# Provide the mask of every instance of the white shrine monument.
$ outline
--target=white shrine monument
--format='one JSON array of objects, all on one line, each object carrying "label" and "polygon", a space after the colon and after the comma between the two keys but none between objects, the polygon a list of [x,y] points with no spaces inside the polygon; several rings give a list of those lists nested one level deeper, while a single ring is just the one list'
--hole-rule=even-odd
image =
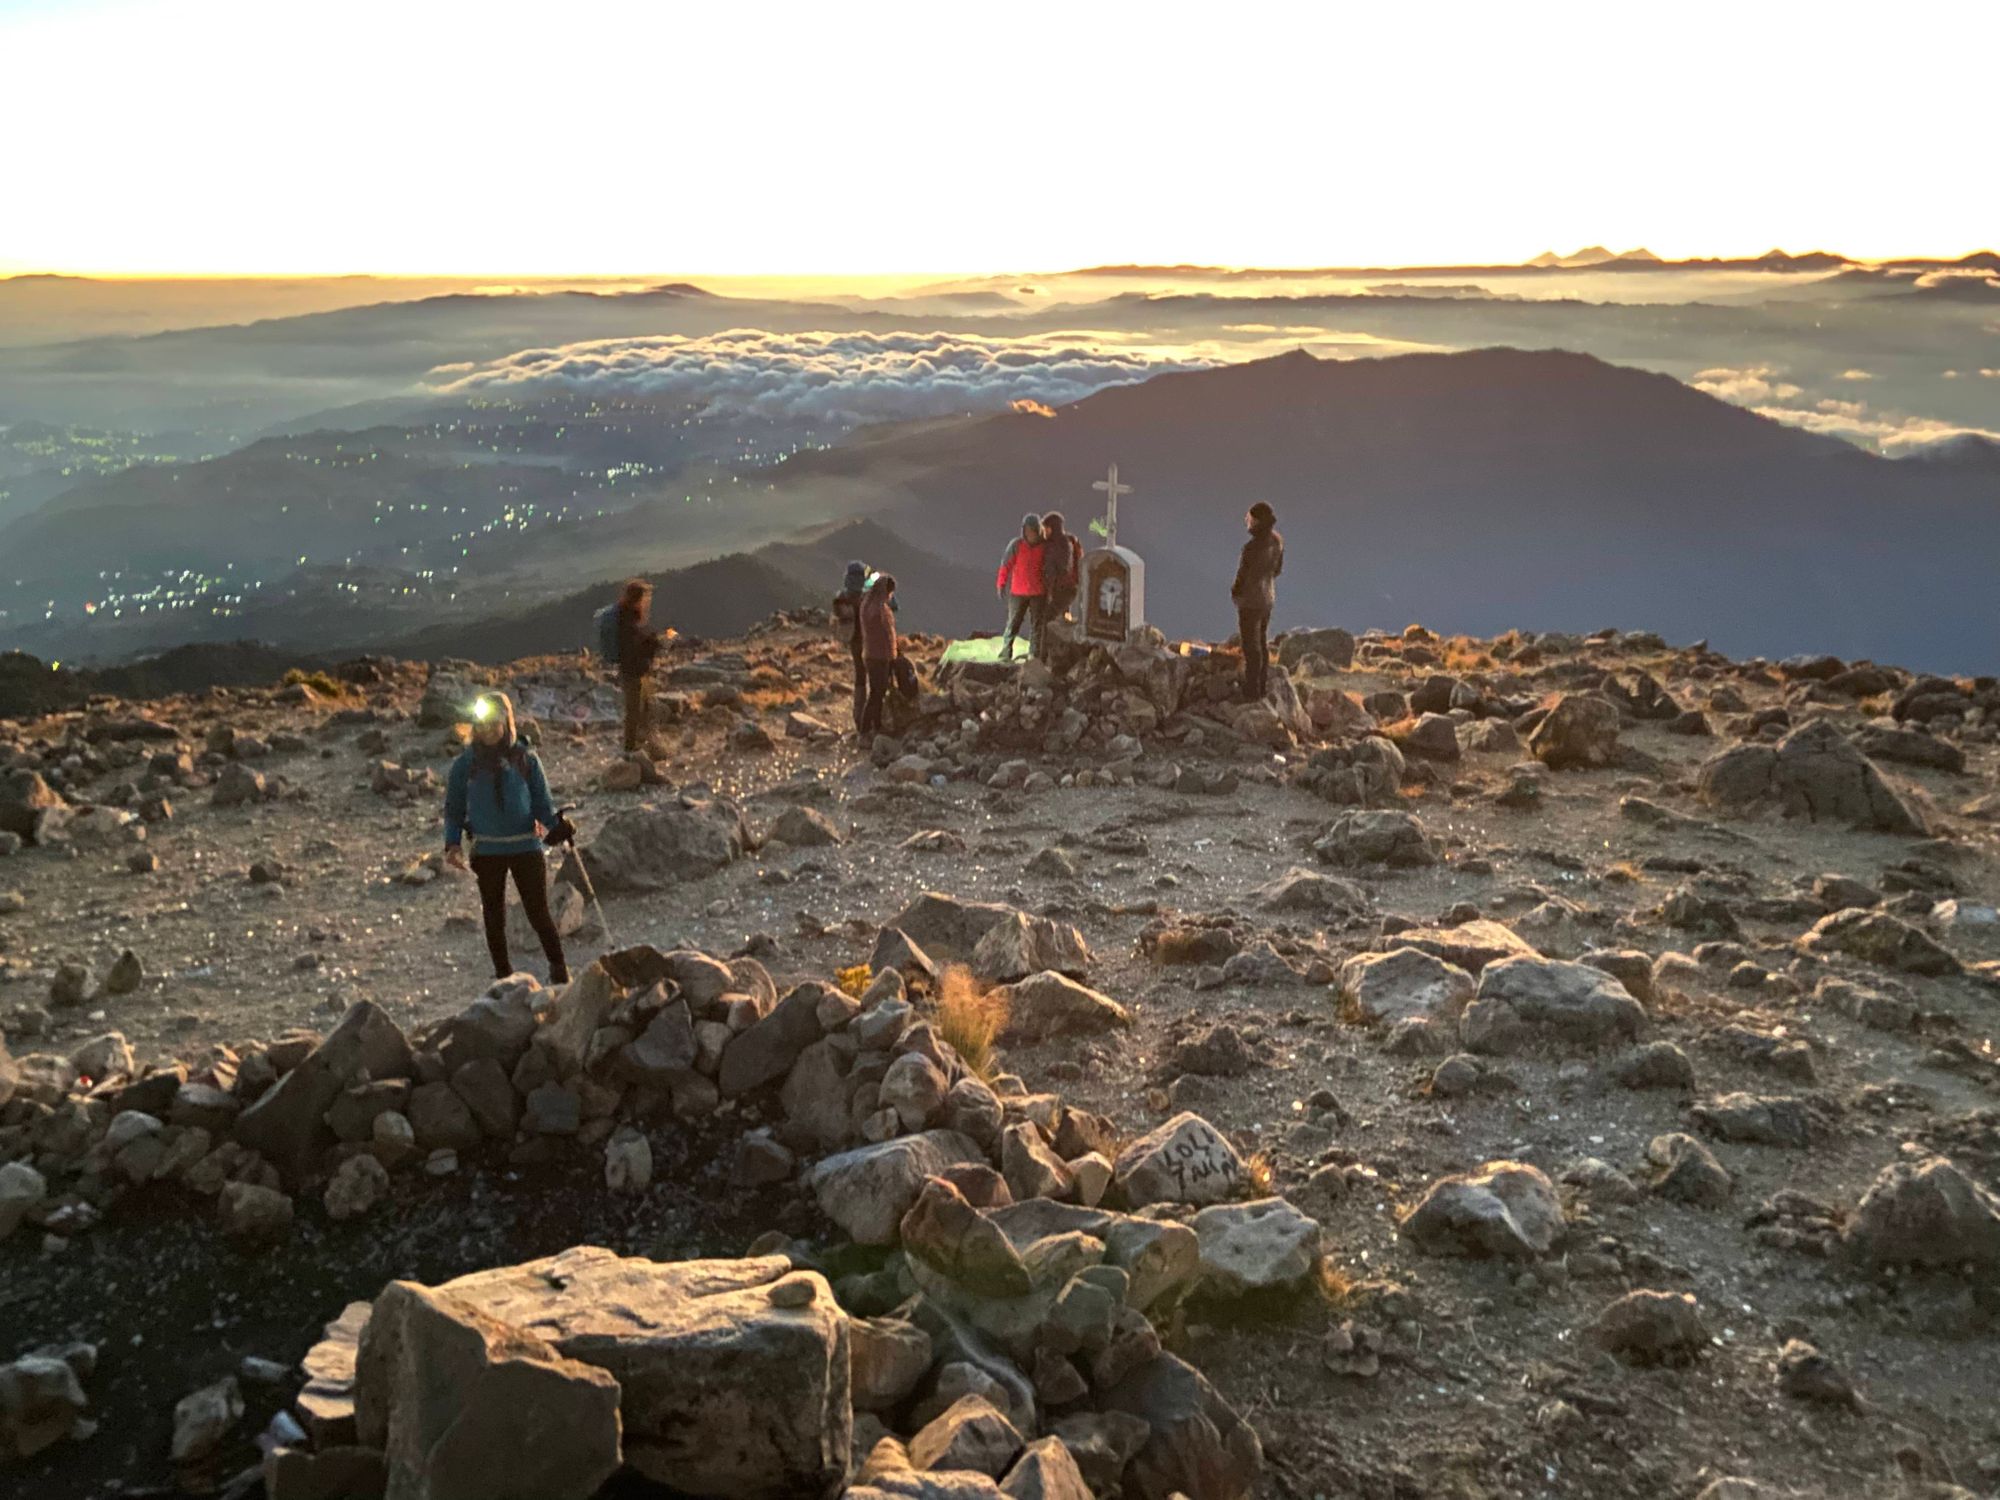
[{"label": "white shrine monument", "polygon": [[1145,624],[1145,570],[1143,560],[1133,551],[1117,544],[1118,496],[1132,492],[1132,486],[1119,483],[1117,464],[1112,463],[1104,480],[1094,481],[1092,488],[1105,492],[1107,505],[1103,529],[1105,545],[1087,554],[1083,562],[1084,636],[1092,640],[1121,642]]}]

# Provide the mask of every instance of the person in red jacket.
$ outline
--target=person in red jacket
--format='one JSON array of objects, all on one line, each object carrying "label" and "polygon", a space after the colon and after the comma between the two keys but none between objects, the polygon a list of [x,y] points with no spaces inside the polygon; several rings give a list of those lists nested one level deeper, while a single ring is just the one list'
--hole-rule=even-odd
[{"label": "person in red jacket", "polygon": [[1011,541],[1004,554],[996,578],[996,590],[1007,609],[1007,621],[999,658],[1004,661],[1012,660],[1014,644],[1025,623],[1031,634],[1031,646],[1039,644],[1043,634],[1042,619],[1046,591],[1043,576],[1044,538],[1041,519],[1037,514],[1030,513],[1023,517],[1021,534]]},{"label": "person in red jacket", "polygon": [[896,581],[891,575],[877,575],[861,603],[859,620],[867,683],[867,696],[859,726],[862,739],[881,730],[884,700],[893,679],[895,661],[898,654],[898,640],[893,603]]}]

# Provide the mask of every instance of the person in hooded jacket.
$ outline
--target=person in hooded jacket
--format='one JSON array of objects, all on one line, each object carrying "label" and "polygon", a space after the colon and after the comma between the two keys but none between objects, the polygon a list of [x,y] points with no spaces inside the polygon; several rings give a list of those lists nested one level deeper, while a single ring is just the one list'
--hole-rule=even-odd
[{"label": "person in hooded jacket", "polygon": [[1276,578],[1282,573],[1284,541],[1275,524],[1275,515],[1268,503],[1258,502],[1245,515],[1249,536],[1243,547],[1230,595],[1239,615],[1239,635],[1244,656],[1243,694],[1249,702],[1264,697],[1268,675],[1268,630],[1275,603]]},{"label": "person in hooded jacket", "polygon": [[863,739],[881,730],[885,698],[893,680],[899,646],[894,607],[895,579],[885,574],[875,577],[861,605],[859,618],[866,666],[867,696],[858,730]]},{"label": "person in hooded jacket", "polygon": [[1048,658],[1047,629],[1051,623],[1066,616],[1079,593],[1083,552],[1082,544],[1076,536],[1067,532],[1065,518],[1058,512],[1049,512],[1041,518],[1044,538],[1042,568],[1044,603],[1033,640],[1035,655],[1045,662]]},{"label": "person in hooded jacket", "polygon": [[844,629],[847,634],[854,675],[853,700],[853,718],[857,733],[861,727],[867,696],[867,678],[861,626],[861,608],[868,586],[870,573],[866,563],[857,560],[848,562],[841,591],[835,596],[831,608],[831,615],[837,629]]},{"label": "person in hooded jacket", "polygon": [[1043,634],[1042,620],[1045,598],[1043,574],[1044,542],[1041,516],[1031,512],[1023,518],[1021,532],[1005,549],[996,578],[996,591],[1007,608],[1007,621],[999,659],[1012,660],[1014,643],[1025,624],[1031,632],[1031,646],[1038,647]]},{"label": "person in hooded jacket", "polygon": [[444,814],[447,863],[458,870],[468,867],[463,845],[468,834],[474,843],[469,863],[479,891],[485,935],[496,978],[514,973],[506,931],[506,885],[511,876],[526,915],[543,948],[552,984],[566,983],[569,977],[560,937],[550,910],[543,837],[558,821],[541,761],[519,736],[512,702],[503,692],[484,693],[473,705],[472,743],[452,764],[446,782]]},{"label": "person in hooded jacket", "polygon": [[635,578],[625,583],[617,605],[616,620],[619,653],[617,666],[623,705],[623,748],[628,754],[641,749],[650,728],[651,672],[661,644],[660,634],[648,626],[652,587],[643,579]]}]

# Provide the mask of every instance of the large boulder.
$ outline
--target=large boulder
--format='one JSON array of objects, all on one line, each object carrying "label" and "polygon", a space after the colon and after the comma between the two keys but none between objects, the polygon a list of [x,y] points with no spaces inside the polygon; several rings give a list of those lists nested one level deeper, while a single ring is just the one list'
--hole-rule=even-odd
[{"label": "large boulder", "polygon": [[856,1148],[819,1161],[806,1179],[821,1210],[858,1244],[884,1245],[896,1244],[901,1221],[917,1201],[926,1181],[955,1165],[986,1162],[986,1156],[972,1139],[950,1130],[935,1130]]},{"label": "large boulder", "polygon": [[1393,935],[1398,948],[1414,948],[1471,973],[1478,973],[1488,964],[1509,957],[1539,958],[1537,950],[1504,924],[1481,917],[1449,927],[1430,927],[1406,929]]},{"label": "large boulder", "polygon": [[942,1177],[933,1177],[921,1185],[919,1197],[900,1222],[900,1239],[906,1254],[921,1260],[970,1292],[993,1297],[1025,1297],[1032,1289],[1032,1282],[1022,1257],[999,1224],[971,1204],[954,1184]]},{"label": "large boulder", "polygon": [[1466,970],[1415,947],[1402,946],[1387,952],[1364,953],[1349,959],[1342,966],[1340,980],[1342,992],[1363,1019],[1378,1022],[1391,1022],[1411,1018],[1452,1019],[1475,994],[1476,982]]},{"label": "large boulder", "polygon": [[309,1055],[238,1116],[234,1131],[236,1141],[268,1158],[290,1181],[306,1175],[333,1137],[323,1118],[346,1087],[364,1077],[371,1081],[408,1077],[413,1059],[409,1043],[394,1021],[371,1001],[355,1002],[332,1032]]},{"label": "large boulder", "polygon": [[[817,1273],[794,1272],[785,1256],[661,1263],[582,1246],[554,1257],[459,1278],[437,1289],[498,1323],[534,1335],[564,1358],[603,1369],[618,1383],[625,1463],[645,1477],[685,1495],[766,1500],[827,1492],[846,1476],[851,1438],[848,1320]],[[365,1334],[360,1385],[370,1379]]]},{"label": "large boulder", "polygon": [[998,903],[967,902],[935,892],[924,892],[885,926],[885,931],[894,929],[932,958],[965,963],[988,931],[1017,913],[1014,907]]},{"label": "large boulder", "polygon": [[1398,794],[1408,767],[1403,754],[1389,738],[1369,733],[1351,744],[1328,747],[1315,752],[1297,777],[1298,784],[1335,805],[1365,806],[1392,801]]},{"label": "large boulder", "polygon": [[592,881],[603,892],[657,892],[713,873],[745,855],[753,841],[740,809],[726,799],[686,800],[666,805],[645,804],[613,812],[583,852]]},{"label": "large boulder", "polygon": [[1519,1162],[1497,1161],[1485,1163],[1477,1172],[1446,1177],[1435,1182],[1400,1224],[1401,1233],[1420,1249],[1434,1254],[1481,1257],[1534,1258],[1550,1252],[1563,1228],[1562,1207],[1554,1186],[1540,1169]]},{"label": "large boulder", "polygon": [[2000,1268],[2000,1198],[1978,1184],[1949,1159],[1932,1158],[1917,1162],[1899,1161],[1886,1168],[1869,1188],[1843,1232],[1844,1249],[1853,1259],[1870,1268],[1904,1264],[1952,1267],[1969,1265],[1988,1273]]},{"label": "large boulder", "polygon": [[963,1396],[912,1437],[907,1451],[915,1469],[953,1472],[972,1471],[997,1479],[1007,1472],[1024,1446],[1024,1438],[1008,1418],[981,1395]]},{"label": "large boulder", "polygon": [[1295,866],[1277,878],[1258,888],[1254,898],[1265,911],[1284,912],[1357,914],[1367,911],[1371,903],[1367,891],[1352,881]]},{"label": "large boulder", "polygon": [[478,1060],[493,1060],[511,1072],[534,1035],[537,1024],[537,1002],[546,998],[538,982],[528,975],[522,973],[494,983],[483,995],[435,1029],[429,1040],[453,1070]]},{"label": "large boulder", "polygon": [[835,824],[824,813],[798,804],[786,809],[772,825],[768,837],[796,847],[821,847],[840,843],[843,837]]},{"label": "large boulder", "polygon": [[1833,722],[1817,718],[1789,732],[1775,747],[1753,744],[1731,747],[1703,763],[1698,776],[1698,793],[1705,802],[1719,808],[1743,807],[1767,800],[1777,801],[1785,814],[1896,834],[1924,836],[1929,828],[1921,811],[1896,791],[1869,758]]},{"label": "large boulder", "polygon": [[1957,974],[1962,966],[1957,958],[1923,931],[1886,912],[1864,908],[1849,908],[1824,917],[1800,939],[1800,946],[1808,952],[1823,956],[1844,955],[1886,969],[1933,977]]},{"label": "large boulder", "polygon": [[1694,1357],[1709,1341],[1694,1295],[1642,1289],[1626,1293],[1603,1308],[1587,1330],[1593,1342],[1618,1358],[1637,1365],[1680,1364]]},{"label": "large boulder", "polygon": [[797,986],[767,1015],[732,1038],[723,1051],[717,1082],[723,1097],[735,1097],[785,1077],[810,1045],[823,1036],[817,1010],[828,992],[823,985],[808,983]]},{"label": "large boulder", "polygon": [[1355,638],[1350,632],[1339,628],[1318,628],[1288,631],[1278,640],[1278,661],[1288,669],[1295,668],[1308,654],[1323,657],[1333,667],[1344,670],[1352,665],[1356,648]]},{"label": "large boulder", "polygon": [[1061,1437],[1049,1436],[1028,1444],[1017,1461],[1001,1481],[1000,1492],[1010,1500],[1091,1500],[1094,1491],[1084,1477],[1076,1459]]},{"label": "large boulder", "polygon": [[1323,862],[1348,867],[1368,865],[1408,868],[1436,864],[1440,858],[1437,847],[1414,815],[1396,809],[1354,811],[1340,816],[1312,845],[1314,852]]},{"label": "large boulder", "polygon": [[1072,924],[1015,910],[987,930],[974,947],[969,962],[973,975],[988,983],[1007,984],[1036,974],[1053,973],[1078,977],[1087,972],[1093,958],[1081,932]]},{"label": "large boulder", "polygon": [[1125,1470],[1121,1493],[1135,1500],[1168,1500],[1177,1494],[1192,1500],[1239,1500],[1253,1493],[1262,1465],[1262,1448],[1255,1432],[1197,1369],[1171,1354],[1161,1353],[1101,1393],[1102,1410],[1139,1417],[1151,1431]]},{"label": "large boulder", "polygon": [[1621,716],[1612,701],[1595,694],[1566,694],[1559,698],[1527,735],[1527,748],[1533,756],[1554,770],[1602,768],[1616,764],[1620,756],[1619,735]]},{"label": "large boulder", "polygon": [[44,811],[63,808],[65,802],[36,771],[22,769],[0,774],[0,833],[10,833],[27,842],[34,842],[38,820]]},{"label": "large boulder", "polygon": [[16,1161],[0,1164],[0,1243],[4,1241],[17,1230],[28,1214],[44,1201],[47,1195],[47,1183],[42,1173],[27,1162]]},{"label": "large boulder", "polygon": [[1199,1246],[1203,1289],[1218,1296],[1233,1296],[1293,1290],[1302,1285],[1320,1259],[1320,1225],[1281,1197],[1273,1197],[1240,1204],[1217,1204],[1203,1209],[1192,1219]]},{"label": "large boulder", "polygon": [[1123,1148],[1114,1165],[1114,1183],[1126,1202],[1136,1208],[1156,1203],[1178,1203],[1203,1206],[1239,1198],[1248,1178],[1241,1157],[1219,1131],[1199,1116],[1185,1111]]},{"label": "large boulder", "polygon": [[1538,958],[1511,957],[1484,966],[1474,1004],[1468,1007],[1461,1021],[1461,1038],[1472,1051],[1509,1051],[1524,1035],[1546,1035],[1565,1042],[1592,1044],[1636,1036],[1646,1024],[1646,1010],[1613,976],[1585,964]]},{"label": "large boulder", "polygon": [[1131,1014],[1115,1000],[1059,973],[1044,971],[996,991],[1007,1007],[1007,1022],[1003,1035],[1010,1040],[1033,1043],[1059,1036],[1096,1034],[1131,1025]]},{"label": "large boulder", "polygon": [[81,1357],[73,1362],[55,1351],[27,1353],[0,1367],[0,1467],[14,1459],[27,1459],[73,1434],[87,1419],[88,1402],[79,1377],[79,1366],[88,1372],[95,1354],[89,1345],[77,1345]]},{"label": "large boulder", "polygon": [[468,1300],[399,1280],[379,1295],[360,1341],[356,1396],[358,1429],[363,1442],[385,1452],[389,1494],[416,1500],[587,1500],[621,1464],[620,1384],[611,1374],[591,1364],[564,1357],[538,1334],[485,1315]]}]

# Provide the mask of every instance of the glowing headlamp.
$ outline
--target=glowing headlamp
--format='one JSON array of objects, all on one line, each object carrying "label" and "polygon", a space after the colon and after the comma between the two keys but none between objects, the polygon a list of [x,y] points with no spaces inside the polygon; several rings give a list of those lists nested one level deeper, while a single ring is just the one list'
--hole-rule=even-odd
[{"label": "glowing headlamp", "polygon": [[476,722],[483,723],[492,718],[495,711],[495,705],[492,699],[487,697],[480,697],[471,705],[471,716]]}]

